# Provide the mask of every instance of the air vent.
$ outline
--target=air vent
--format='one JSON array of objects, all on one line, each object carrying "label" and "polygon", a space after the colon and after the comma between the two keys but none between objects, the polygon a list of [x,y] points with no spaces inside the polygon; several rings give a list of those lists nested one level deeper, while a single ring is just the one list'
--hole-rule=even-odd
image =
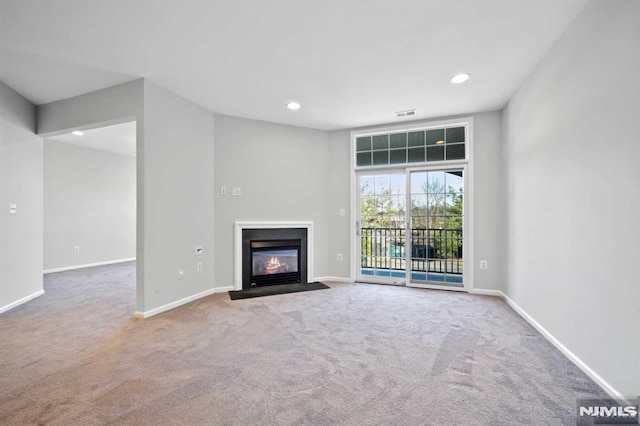
[{"label": "air vent", "polygon": [[411,116],[415,115],[415,109],[410,110],[400,111],[395,113],[397,117],[404,117]]}]

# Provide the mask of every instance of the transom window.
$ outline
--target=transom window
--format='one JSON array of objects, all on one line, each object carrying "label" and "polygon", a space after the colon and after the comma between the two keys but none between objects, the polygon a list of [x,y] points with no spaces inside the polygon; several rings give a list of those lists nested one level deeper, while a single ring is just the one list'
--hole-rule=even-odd
[{"label": "transom window", "polygon": [[459,126],[436,128],[362,136],[356,138],[356,167],[382,166],[388,165],[456,160],[466,160],[466,126]]}]

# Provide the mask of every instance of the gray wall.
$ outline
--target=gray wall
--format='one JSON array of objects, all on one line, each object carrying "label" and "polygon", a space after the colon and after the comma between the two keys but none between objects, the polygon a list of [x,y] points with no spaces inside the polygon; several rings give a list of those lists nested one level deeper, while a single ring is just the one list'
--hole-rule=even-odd
[{"label": "gray wall", "polygon": [[[149,82],[140,79],[131,82],[38,107],[38,131],[45,136],[61,134],[78,127],[95,127],[135,120],[137,124],[137,251],[137,311],[145,312],[213,288],[213,129],[213,114]],[[204,254],[197,258],[193,255],[195,245],[204,245]],[[196,264],[199,260],[204,263],[204,270],[196,274]],[[183,268],[185,277],[178,281],[177,270]]]},{"label": "gray wall", "polygon": [[115,124],[138,119],[138,145],[141,145],[141,136],[142,127],[140,122],[143,118],[143,94],[144,87],[142,78],[136,80],[86,94],[38,106],[37,123],[37,133],[42,136],[52,136],[69,132],[79,127],[87,128],[96,127],[102,127],[108,124]]},{"label": "gray wall", "polygon": [[[44,148],[44,270],[124,259],[135,258],[136,244],[136,158],[45,139]],[[80,246],[80,252],[74,253],[75,245]]]},{"label": "gray wall", "polygon": [[[233,225],[236,220],[280,221],[289,220],[314,222],[314,275],[318,277],[329,275],[327,260],[327,246],[334,237],[336,232],[326,225],[327,194],[334,190],[327,183],[333,167],[328,163],[328,132],[221,115],[215,115],[215,190],[216,198],[215,233],[216,269],[215,282],[218,287],[233,286]],[[242,197],[231,197],[231,187],[241,187]],[[228,196],[220,195],[220,186],[227,186]]]},{"label": "gray wall", "polygon": [[589,3],[508,104],[504,114],[505,153],[508,211],[508,276],[506,294],[620,393],[630,396],[640,394],[640,339],[637,327],[640,322],[640,287],[635,265],[640,257],[640,199],[638,195],[640,147],[640,80],[640,1],[601,0]]},{"label": "gray wall", "polygon": [[[146,184],[144,190],[144,237],[145,257],[144,306],[142,310],[146,311],[214,288],[214,143],[214,114],[156,85],[144,81],[144,127],[145,147],[144,177]],[[203,255],[196,257],[193,252],[196,245],[202,245],[204,249]],[[203,272],[196,272],[196,262],[204,262]],[[178,281],[177,274],[178,269],[184,269],[184,278]]]},{"label": "gray wall", "polygon": [[[333,235],[328,242],[328,259],[329,275],[331,276],[349,279],[351,274],[350,238],[352,230],[351,226],[350,191],[351,168],[350,159],[351,154],[350,143],[350,130],[334,131],[329,133],[329,167],[330,171],[327,181],[327,189],[329,193],[327,200],[327,211],[328,225]],[[343,253],[343,261],[337,261],[337,253]],[[339,216],[340,208],[345,208],[345,216]]]},{"label": "gray wall", "polygon": [[136,287],[137,309],[142,311],[144,307],[144,292],[145,270],[144,255],[145,247],[143,243],[144,225],[144,151],[145,147],[144,136],[144,79],[138,79],[133,81],[71,98],[38,106],[37,111],[37,131],[40,136],[47,137],[67,133],[76,128],[93,128],[136,120],[136,134],[137,170],[136,174],[137,190],[137,203],[136,214],[137,218],[136,245],[137,270],[136,275]]},{"label": "gray wall", "polygon": [[[473,140],[474,160],[474,255],[476,261],[474,267],[474,289],[502,290],[504,283],[504,220],[502,176],[502,142],[501,111],[471,115],[474,120],[474,136]],[[330,132],[330,164],[331,174],[329,178],[331,196],[328,198],[329,228],[337,231],[329,243],[331,276],[350,277],[350,225],[349,221],[350,203],[350,130]],[[479,270],[479,259],[488,260],[489,268],[485,270]],[[335,253],[345,253],[345,261],[337,263]],[[347,218],[341,217],[337,214],[342,207],[347,208]],[[405,124],[427,123],[430,121],[418,121]],[[373,129],[389,125],[366,128]],[[446,117],[439,120],[457,117]]]},{"label": "gray wall", "polygon": [[[475,258],[474,271],[474,288],[479,289],[500,290],[504,289],[506,264],[506,258],[505,243],[506,239],[504,189],[504,174],[502,154],[502,112],[488,112],[474,115],[474,254]],[[482,271],[479,267],[480,260],[488,260],[488,268]]]},{"label": "gray wall", "polygon": [[[42,179],[43,143],[41,138],[35,135],[35,107],[12,89],[0,82],[0,310],[17,301],[41,291],[43,287],[42,276],[42,261],[43,233],[42,228],[43,190]],[[17,214],[9,215],[9,203],[17,204]]]}]

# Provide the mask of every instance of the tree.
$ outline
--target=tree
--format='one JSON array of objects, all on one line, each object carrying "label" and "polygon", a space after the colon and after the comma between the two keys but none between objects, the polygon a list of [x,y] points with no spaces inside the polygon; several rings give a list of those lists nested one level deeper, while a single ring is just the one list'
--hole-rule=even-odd
[{"label": "tree", "polygon": [[390,188],[386,188],[379,192],[373,194],[366,181],[361,186],[360,206],[361,214],[361,232],[362,256],[376,256],[384,258],[388,255],[387,251],[398,245],[404,245],[404,203],[401,197],[394,196]]}]

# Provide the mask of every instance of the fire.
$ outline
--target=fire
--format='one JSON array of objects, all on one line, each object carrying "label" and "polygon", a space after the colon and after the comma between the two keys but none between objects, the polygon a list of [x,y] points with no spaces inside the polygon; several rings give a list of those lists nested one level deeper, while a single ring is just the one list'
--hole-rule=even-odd
[{"label": "fire", "polygon": [[268,263],[267,261],[266,268],[266,272],[267,274],[271,274],[278,273],[282,265],[279,260],[278,257],[271,257],[271,258]]},{"label": "fire", "polygon": [[279,261],[278,257],[272,257],[268,263],[269,266],[276,267],[280,267],[281,265]]}]

